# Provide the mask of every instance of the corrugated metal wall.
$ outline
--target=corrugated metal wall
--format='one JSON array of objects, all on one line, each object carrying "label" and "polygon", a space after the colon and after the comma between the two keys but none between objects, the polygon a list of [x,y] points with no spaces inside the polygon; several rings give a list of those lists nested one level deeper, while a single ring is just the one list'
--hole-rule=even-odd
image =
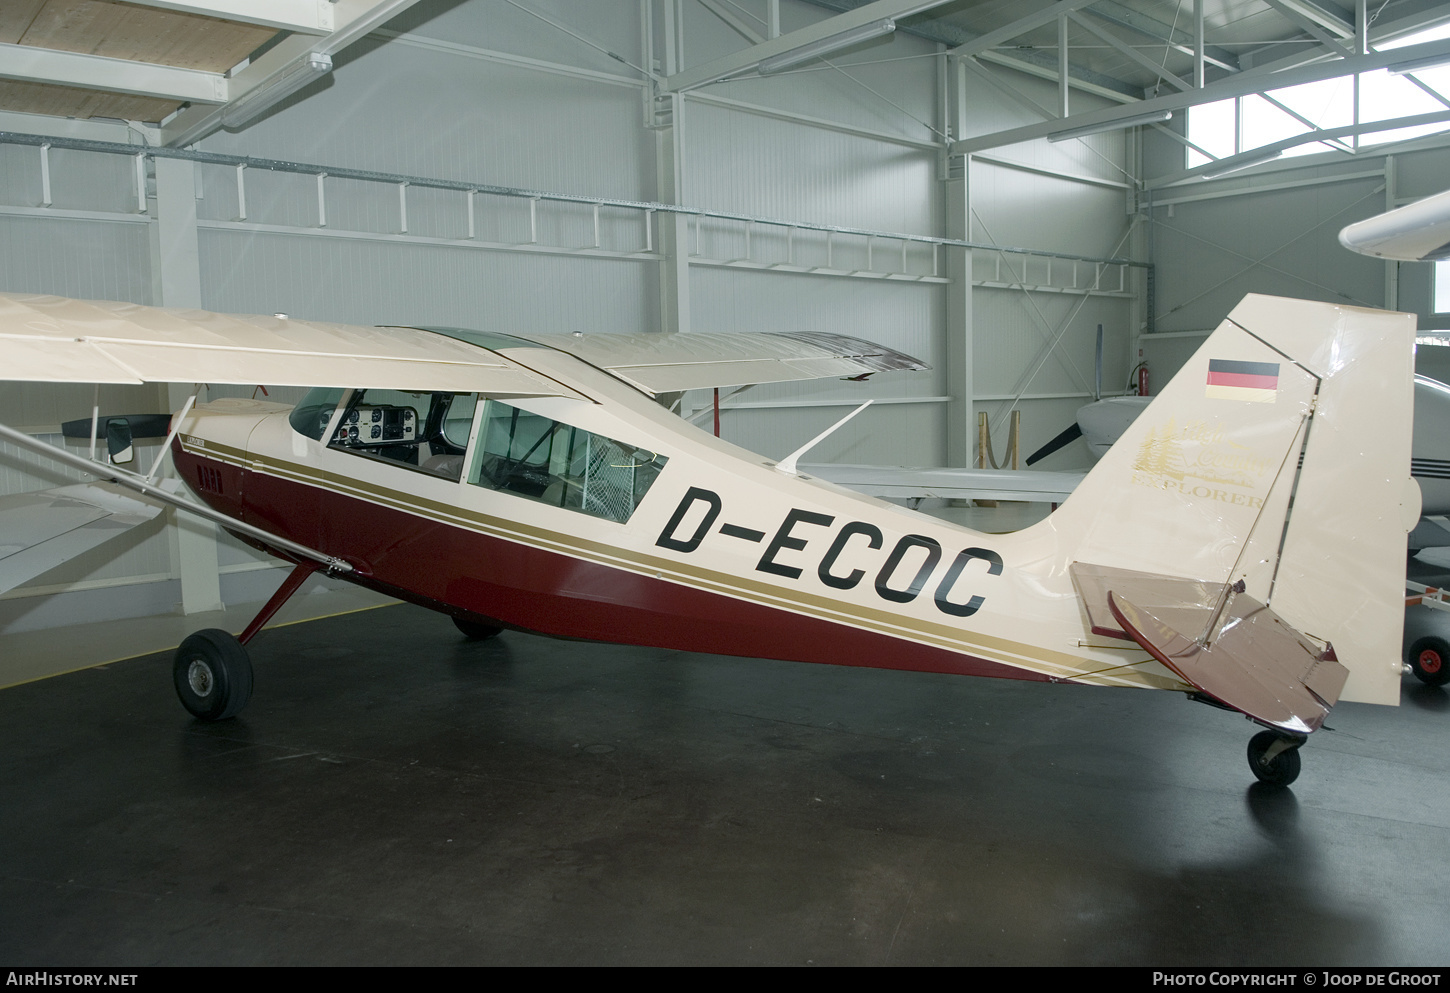
[{"label": "corrugated metal wall", "polygon": [[[250,169],[240,178],[233,167],[197,166],[200,298],[205,308],[370,323],[441,323],[510,331],[632,331],[662,327],[660,262],[641,252],[659,240],[635,211],[600,210],[597,248],[591,207],[514,199],[474,197],[475,239],[466,242],[467,195],[413,188],[406,191],[406,231],[397,187],[330,177],[324,181],[326,226],[315,176]],[[645,200],[659,197],[655,147],[664,134],[646,126],[647,94],[637,76],[602,50],[641,63],[646,25],[640,0],[530,0],[529,6],[597,44],[585,44],[504,0],[426,1],[338,59],[336,72],[237,134],[220,132],[201,143],[212,151],[591,196]],[[935,248],[714,220],[690,225],[689,295],[694,330],[821,329],[872,338],[937,364],[932,375],[882,375],[865,384],[821,383],[765,387],[746,393],[726,419],[725,436],[771,456],[789,452],[865,397],[883,401],[812,453],[810,459],[939,465],[946,449],[946,307],[945,264]],[[932,139],[944,127],[943,80],[932,45],[905,34],[840,60],[846,71],[819,69],[707,87],[685,100],[677,125],[682,165],[681,201],[694,206],[802,222],[944,236],[944,164]],[[54,208],[41,207],[37,149],[0,145],[0,289],[155,302],[151,218],[137,212],[135,166],[129,157],[51,151]],[[1109,329],[1109,370],[1126,368],[1135,292],[1086,298],[1071,285],[1089,277],[1058,267],[1051,276],[1027,272],[975,292],[976,390],[989,395],[1026,389],[1026,443],[1053,435],[1091,387],[1092,327]],[[1122,139],[1106,137],[1010,149],[972,163],[973,236],[1030,248],[1103,255],[1115,250],[1125,226]],[[5,391],[4,415],[38,429],[90,411],[85,390]],[[687,65],[740,47],[744,40],[698,4],[684,3],[683,40]],[[967,128],[982,131],[1028,121],[1026,112],[983,84],[968,103]],[[118,559],[40,582],[102,583],[154,573],[152,562]],[[822,8],[786,1],[783,30],[829,16]],[[1028,377],[1067,314],[1076,311],[1060,348]],[[251,553],[232,547],[220,555],[224,567],[246,568]],[[978,257],[975,278],[992,285],[996,262]],[[829,275],[766,268],[790,257],[797,268],[826,268]],[[1049,85],[1017,80],[1047,104]],[[41,485],[16,476],[12,489]],[[1064,452],[1058,468],[1083,457]]]}]

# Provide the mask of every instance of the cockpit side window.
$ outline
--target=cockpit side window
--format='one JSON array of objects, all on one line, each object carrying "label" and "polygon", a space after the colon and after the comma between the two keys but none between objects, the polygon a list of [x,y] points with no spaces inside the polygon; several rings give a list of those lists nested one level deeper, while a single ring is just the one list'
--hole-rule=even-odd
[{"label": "cockpit side window", "polygon": [[[327,447],[457,481],[461,478],[477,402],[477,394],[429,393],[369,389],[356,392],[339,420]],[[312,426],[311,418],[320,415],[304,415],[304,425]]]},{"label": "cockpit side window", "polygon": [[626,523],[667,462],[666,457],[490,399],[480,423],[479,440],[467,482],[619,523]]}]

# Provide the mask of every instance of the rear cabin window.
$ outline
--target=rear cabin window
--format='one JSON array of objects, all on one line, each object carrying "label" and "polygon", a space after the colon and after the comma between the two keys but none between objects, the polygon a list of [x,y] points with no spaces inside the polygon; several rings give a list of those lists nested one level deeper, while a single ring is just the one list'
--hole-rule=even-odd
[{"label": "rear cabin window", "polygon": [[480,422],[479,441],[467,482],[619,523],[626,523],[667,462],[666,457],[490,399]]}]

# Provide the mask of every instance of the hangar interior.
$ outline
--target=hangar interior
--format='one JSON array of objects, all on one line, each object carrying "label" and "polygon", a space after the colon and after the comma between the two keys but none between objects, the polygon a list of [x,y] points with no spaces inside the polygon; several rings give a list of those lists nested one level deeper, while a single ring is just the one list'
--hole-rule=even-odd
[{"label": "hangar interior", "polygon": [[[1414,312],[1423,331],[1450,327],[1450,285],[1437,297],[1434,265],[1373,260],[1338,245],[1341,227],[1441,191],[1450,172],[1450,10],[1434,0],[980,0],[17,0],[0,9],[0,291],[375,325],[449,326],[508,333],[830,331],[875,341],[927,361],[931,372],[760,386],[724,400],[721,437],[773,459],[790,453],[866,398],[875,403],[811,453],[814,461],[897,466],[976,465],[981,414],[999,454],[1018,410],[1024,455],[1050,440],[1090,400],[1163,384],[1247,292]],[[107,662],[117,629],[138,623],[151,629],[265,599],[284,575],[277,563],[209,525],[163,518],[0,596],[0,632],[44,655],[80,623]],[[1141,941],[1098,942],[1094,914],[1148,929],[1175,888],[1190,902],[1212,889],[1214,869],[1176,870],[1160,835],[1159,866],[1116,888],[1100,879],[1069,893],[1050,882],[1057,848],[1004,925],[1005,945],[974,934],[970,961],[1213,961],[1216,948],[1184,920]],[[910,846],[917,869],[948,857],[924,842],[973,797],[1009,801],[976,826],[1008,848],[1026,821],[1059,815],[1041,793],[1122,789],[1135,778],[1122,745],[1101,763],[1066,763],[1028,792],[1011,770],[1052,759],[997,749],[980,779],[966,758],[906,772],[896,744],[955,734],[939,716],[917,737],[907,706],[840,720],[893,745],[835,758],[853,784],[900,778],[913,799],[958,791]],[[964,961],[949,950],[971,915],[953,899],[1006,901],[1027,872],[1028,849],[1016,847],[984,882],[960,877],[932,896],[947,923],[903,929],[912,873],[893,862],[861,862],[822,961]],[[1445,961],[1362,905],[1326,920],[1309,885],[1289,905],[1320,932],[1235,933],[1226,953],[1238,961],[1350,956],[1383,961]],[[752,926],[725,915],[698,928],[720,942],[713,956],[638,933],[492,952],[503,961],[808,961],[809,940],[735,944]],[[1250,795],[1243,830],[1270,848],[1224,870],[1232,882],[1206,915],[1217,927],[1268,898],[1249,877],[1332,857],[1300,808]],[[60,423],[92,411],[170,412],[190,389],[9,383],[0,388],[0,422],[61,445]],[[1450,818],[1440,795],[1376,821],[1372,805],[1337,778],[1332,848],[1388,830],[1407,846]],[[1228,772],[1186,801],[1161,782],[1200,768],[1175,750],[1128,805],[1144,819],[1181,800],[1178,829],[1190,836],[1236,788]],[[266,961],[202,940],[188,951],[130,933],[103,948],[107,961]],[[0,495],[43,489],[69,475],[3,443]],[[1146,721],[1053,688],[1059,706],[1106,709],[1067,724],[1135,723],[1139,743],[1176,733],[1162,702]],[[119,907],[99,907],[81,891],[142,892],[120,876],[57,886],[93,932]],[[266,928],[308,909],[309,894],[277,897],[272,876],[240,901]],[[238,775],[265,776],[234,755],[247,735],[167,730]],[[433,961],[480,961],[462,942],[467,912],[431,907],[453,924],[423,944]],[[1066,927],[1063,950],[1038,960],[1024,935],[1039,903]],[[750,846],[734,837],[706,875],[743,894]],[[32,928],[2,946],[12,960],[68,961],[64,949]],[[77,709],[105,727],[81,740],[132,755],[87,684]],[[0,702],[53,715],[59,680],[0,692]],[[591,727],[586,780],[609,778],[614,729]],[[989,692],[1015,721],[1054,722],[1014,686]],[[667,703],[679,686],[653,686],[646,702],[611,682],[605,697],[628,713]],[[784,708],[774,716],[778,748],[811,750],[786,729],[825,719]],[[389,885],[448,873],[446,860],[419,850]],[[62,870],[11,870],[12,907]],[[817,699],[849,692],[776,665],[769,671]],[[467,793],[509,777],[497,755],[458,780]],[[1087,469],[1088,449],[1078,442],[1044,459],[1042,469]],[[890,802],[851,797],[848,821],[864,831]],[[723,754],[750,765],[740,728],[717,722]],[[166,821],[121,799],[98,823]],[[35,677],[14,651],[0,655],[0,686]],[[609,855],[558,840],[578,874]],[[365,946],[391,918],[377,908],[347,938]],[[1408,903],[1431,919],[1445,908],[1420,879]],[[1385,778],[1339,756],[1333,770],[1362,786]],[[885,694],[888,674],[851,674],[852,693]],[[1392,760],[1394,730],[1374,726],[1375,769]],[[489,680],[458,659],[448,675],[487,695]],[[710,779],[698,764],[680,804],[703,803]],[[178,928],[211,898],[198,891],[163,923]],[[48,753],[33,741],[7,759],[12,775]],[[489,878],[522,901],[529,887],[492,863]],[[671,718],[657,712],[629,733],[670,735]],[[643,929],[649,897],[614,893]],[[835,898],[814,892],[796,909],[814,921]],[[1374,887],[1375,870],[1356,863],[1352,900]],[[276,939],[277,961],[308,961],[303,946]],[[181,885],[200,885],[205,857],[192,852]],[[814,772],[796,767],[778,781],[810,790]],[[573,660],[549,662],[560,687],[578,674]],[[522,827],[493,826],[515,851],[526,847]],[[124,863],[144,874],[145,847],[133,839]],[[338,661],[314,633],[304,637],[316,661]],[[997,724],[981,700],[961,702],[980,724]],[[619,807],[590,805],[598,836]],[[438,687],[413,718],[450,707]],[[777,809],[770,832],[808,830]],[[628,790],[670,772],[661,756]],[[1133,861],[1129,846],[1109,846],[1104,865]],[[383,690],[351,702],[376,718]],[[35,784],[11,815],[46,803]],[[706,390],[683,398],[688,412],[710,408]],[[630,671],[630,657],[611,648],[610,673]],[[358,896],[341,884],[312,907]],[[283,835],[297,828],[238,805]],[[1419,793],[1422,780],[1396,773],[1390,784]],[[1074,829],[1100,838],[1106,823],[1085,818]],[[1218,825],[1213,844],[1238,844],[1236,830]],[[1195,712],[1193,742],[1215,735]],[[157,456],[156,441],[137,445],[141,465]],[[292,403],[301,391],[272,387],[269,397]],[[523,706],[546,687],[513,688]],[[524,925],[485,923],[495,939]],[[203,399],[255,391],[213,386]],[[176,823],[216,825],[192,809]],[[904,813],[886,831],[916,833]],[[343,753],[338,741],[296,755]],[[679,659],[653,659],[679,679]],[[708,831],[735,831],[723,812]]]}]

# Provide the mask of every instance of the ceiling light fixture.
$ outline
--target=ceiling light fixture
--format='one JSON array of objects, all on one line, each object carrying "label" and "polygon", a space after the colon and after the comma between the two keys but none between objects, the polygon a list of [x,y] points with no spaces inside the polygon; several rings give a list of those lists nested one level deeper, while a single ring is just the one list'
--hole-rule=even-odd
[{"label": "ceiling light fixture", "polygon": [[1391,74],[1400,75],[1424,71],[1450,65],[1450,54],[1442,54],[1442,55],[1419,58],[1388,66],[1388,70]]},{"label": "ceiling light fixture", "polygon": [[1055,132],[1047,135],[1049,142],[1057,142],[1135,126],[1166,122],[1172,118],[1173,114],[1172,110],[1162,110],[1119,119]]},{"label": "ceiling light fixture", "polygon": [[872,22],[829,36],[762,60],[757,64],[757,71],[763,75],[779,72],[817,58],[893,33],[896,28],[895,20],[887,18]]},{"label": "ceiling light fixture", "polygon": [[221,126],[231,129],[239,128],[249,123],[311,82],[332,71],[333,63],[329,54],[313,52],[289,65],[236,100],[224,106],[221,115]]}]

